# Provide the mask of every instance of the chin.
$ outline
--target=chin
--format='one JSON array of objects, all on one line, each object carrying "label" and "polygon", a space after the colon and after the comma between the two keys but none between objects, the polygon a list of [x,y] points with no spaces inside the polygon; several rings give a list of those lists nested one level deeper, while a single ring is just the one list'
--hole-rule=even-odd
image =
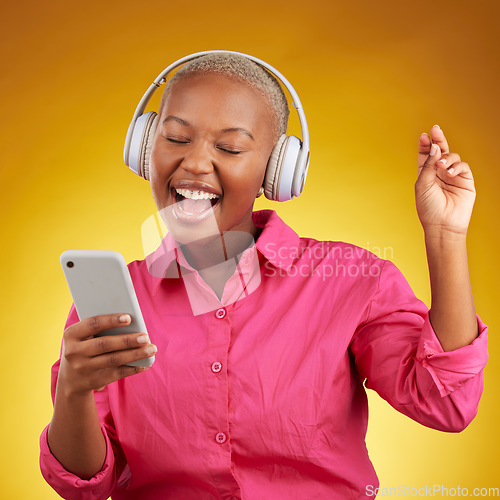
[{"label": "chin", "polygon": [[215,238],[220,237],[221,233],[213,208],[209,208],[201,214],[191,214],[184,212],[180,208],[178,203],[174,203],[160,210],[161,216],[168,230],[176,241],[182,244],[195,244],[203,245]]}]

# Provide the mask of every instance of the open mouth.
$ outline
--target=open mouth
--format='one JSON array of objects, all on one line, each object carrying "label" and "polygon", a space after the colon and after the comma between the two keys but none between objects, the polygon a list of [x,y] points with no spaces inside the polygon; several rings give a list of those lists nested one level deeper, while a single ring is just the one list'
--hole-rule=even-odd
[{"label": "open mouth", "polygon": [[174,205],[173,210],[177,218],[183,222],[190,223],[195,223],[204,219],[210,215],[218,205],[221,199],[220,195],[202,190],[194,190],[182,188],[172,188],[172,196],[176,203]]},{"label": "open mouth", "polygon": [[205,191],[201,190],[197,190],[183,189],[173,188],[174,193],[176,202],[180,202],[184,200],[210,200],[211,206],[213,207],[217,204],[220,199],[220,196],[213,193],[209,193]]}]

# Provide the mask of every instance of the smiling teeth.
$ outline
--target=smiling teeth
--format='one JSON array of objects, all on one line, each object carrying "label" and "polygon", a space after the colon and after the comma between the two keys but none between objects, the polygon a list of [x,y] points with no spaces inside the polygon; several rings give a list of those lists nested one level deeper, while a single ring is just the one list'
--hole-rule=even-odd
[{"label": "smiling teeth", "polygon": [[183,196],[183,197],[196,200],[201,199],[214,199],[219,198],[219,196],[213,193],[209,193],[201,190],[193,191],[195,190],[184,189],[180,189],[176,188],[176,193]]}]

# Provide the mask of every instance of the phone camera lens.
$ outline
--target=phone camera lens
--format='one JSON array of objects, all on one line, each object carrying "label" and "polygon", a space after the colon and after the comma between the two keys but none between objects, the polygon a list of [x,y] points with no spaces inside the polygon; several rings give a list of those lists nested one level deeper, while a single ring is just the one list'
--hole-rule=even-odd
[{"label": "phone camera lens", "polygon": [[71,268],[74,267],[74,262],[72,261],[68,261],[67,263],[67,267]]}]

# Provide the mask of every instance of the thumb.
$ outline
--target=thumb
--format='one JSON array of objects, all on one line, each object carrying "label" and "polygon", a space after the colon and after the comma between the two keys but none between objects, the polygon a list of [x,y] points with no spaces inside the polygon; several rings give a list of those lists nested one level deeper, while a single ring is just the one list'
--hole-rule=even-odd
[{"label": "thumb", "polygon": [[431,182],[435,180],[437,169],[437,162],[441,157],[441,151],[438,145],[434,143],[431,146],[429,154],[427,158],[423,164],[419,167],[418,172],[418,180],[421,182]]}]

